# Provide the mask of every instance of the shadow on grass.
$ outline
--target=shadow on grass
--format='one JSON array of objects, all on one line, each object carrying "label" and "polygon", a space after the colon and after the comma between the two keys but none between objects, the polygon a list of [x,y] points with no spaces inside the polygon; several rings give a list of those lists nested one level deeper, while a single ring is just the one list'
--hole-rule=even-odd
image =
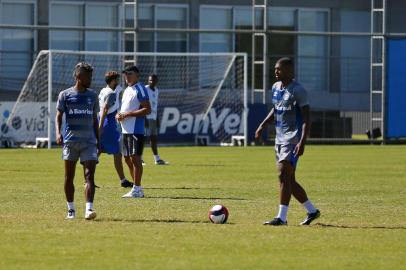
[{"label": "shadow on grass", "polygon": [[331,224],[319,223],[315,223],[314,226],[316,226],[326,228],[334,228],[353,229],[392,229],[396,230],[401,229],[406,229],[406,227],[404,226],[367,226],[349,225],[343,225]]},{"label": "shadow on grass", "polygon": [[182,200],[234,200],[241,201],[248,200],[243,198],[227,197],[202,197],[184,196],[147,196],[149,197],[144,197],[144,199],[163,199]]},{"label": "shadow on grass", "polygon": [[[217,190],[221,189],[217,187],[211,187],[213,188],[207,187],[204,188],[200,187],[144,187],[144,190]],[[122,187],[118,186],[111,186],[108,185],[104,186],[96,186],[96,188],[109,189],[122,189]],[[128,190],[130,190],[129,188]]]},{"label": "shadow on grass", "polygon": [[150,190],[148,189],[155,190],[217,190],[220,188],[210,188],[192,187],[145,187],[144,190]]},{"label": "shadow on grass", "polygon": [[189,167],[225,167],[225,165],[221,164],[185,164],[182,166]]},{"label": "shadow on grass", "polygon": [[[210,221],[206,221],[198,220],[200,221],[193,220],[189,220],[169,219],[136,219],[116,218],[99,218],[94,220],[96,222],[121,222],[142,223],[176,223],[197,224],[211,224],[211,222]],[[227,223],[223,225],[231,225],[234,223]]]}]

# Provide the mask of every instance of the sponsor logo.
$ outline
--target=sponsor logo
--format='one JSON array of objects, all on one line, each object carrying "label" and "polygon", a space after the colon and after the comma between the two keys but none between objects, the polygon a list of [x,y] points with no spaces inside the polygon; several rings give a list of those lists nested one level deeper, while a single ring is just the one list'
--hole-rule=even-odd
[{"label": "sponsor logo", "polygon": [[161,125],[159,133],[163,134],[167,132],[168,129],[175,128],[179,134],[209,134],[209,127],[214,135],[218,132],[223,131],[228,134],[232,134],[243,133],[242,115],[237,114],[232,112],[230,108],[224,108],[220,110],[211,109],[206,117],[202,114],[193,115],[189,113],[185,113],[181,114],[177,108],[171,107],[166,107],[163,112]]},{"label": "sponsor logo", "polygon": [[93,115],[93,110],[85,109],[69,109],[69,110],[68,114],[81,115],[85,114],[88,115]]}]

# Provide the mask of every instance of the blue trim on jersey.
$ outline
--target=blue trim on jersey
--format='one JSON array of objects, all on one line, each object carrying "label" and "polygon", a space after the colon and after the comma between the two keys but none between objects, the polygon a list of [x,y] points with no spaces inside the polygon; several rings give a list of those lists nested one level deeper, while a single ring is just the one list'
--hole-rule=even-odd
[{"label": "blue trim on jersey", "polygon": [[298,138],[299,141],[302,135],[302,130],[303,120],[302,116],[301,109],[298,105],[295,106],[296,114],[296,122],[298,130],[297,134]]},{"label": "blue trim on jersey", "polygon": [[136,84],[135,87],[137,91],[137,97],[140,102],[144,101],[149,100],[148,91],[145,87],[145,86],[140,84]]},{"label": "blue trim on jersey", "polygon": [[137,117],[135,121],[133,134],[144,134],[145,130],[144,125],[145,127],[145,117]]},{"label": "blue trim on jersey", "polygon": [[[292,153],[290,160],[289,160],[293,167],[296,168],[299,158],[299,156],[296,156]],[[297,147],[296,146],[295,144],[293,148]]]}]

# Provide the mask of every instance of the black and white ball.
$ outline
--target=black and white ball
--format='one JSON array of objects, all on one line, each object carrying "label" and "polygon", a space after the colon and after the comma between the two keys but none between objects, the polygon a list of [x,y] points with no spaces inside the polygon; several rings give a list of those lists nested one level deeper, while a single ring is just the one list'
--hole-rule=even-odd
[{"label": "black and white ball", "polygon": [[214,205],[210,210],[208,214],[209,218],[212,223],[219,224],[223,224],[227,222],[228,217],[229,213],[227,208],[225,206],[221,205]]}]

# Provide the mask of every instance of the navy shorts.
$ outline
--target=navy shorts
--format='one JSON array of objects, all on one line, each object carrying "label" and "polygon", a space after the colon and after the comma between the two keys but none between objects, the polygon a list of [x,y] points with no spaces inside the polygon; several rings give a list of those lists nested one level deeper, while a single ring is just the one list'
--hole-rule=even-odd
[{"label": "navy shorts", "polygon": [[122,143],[122,154],[125,156],[132,156],[136,155],[138,156],[142,156],[144,145],[144,135],[142,134],[123,134]]}]

